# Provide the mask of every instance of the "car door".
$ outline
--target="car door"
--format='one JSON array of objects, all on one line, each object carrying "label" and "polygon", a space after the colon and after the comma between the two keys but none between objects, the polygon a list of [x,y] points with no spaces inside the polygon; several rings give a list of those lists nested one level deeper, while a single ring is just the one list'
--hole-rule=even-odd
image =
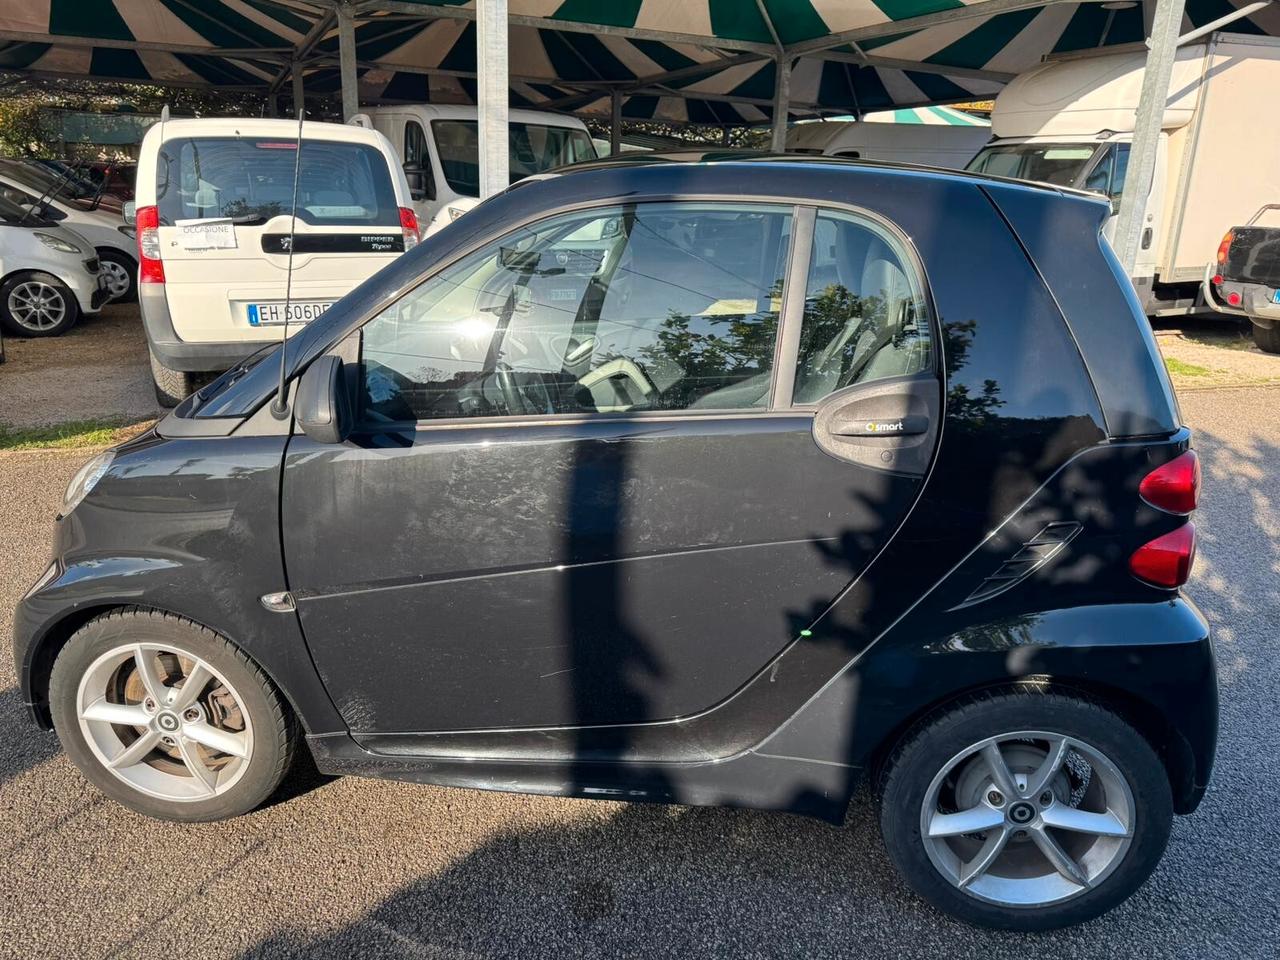
[{"label": "car door", "polygon": [[324,445],[299,434],[289,442],[283,484],[283,540],[289,579],[310,651],[339,710],[357,736],[400,735],[404,744],[433,731],[646,724],[713,711],[768,667],[868,565],[903,520],[919,492],[935,441],[940,390],[923,282],[903,240],[889,227],[859,213],[737,201],[627,204],[562,213],[494,240],[425,280],[344,342],[359,424],[345,443]]}]

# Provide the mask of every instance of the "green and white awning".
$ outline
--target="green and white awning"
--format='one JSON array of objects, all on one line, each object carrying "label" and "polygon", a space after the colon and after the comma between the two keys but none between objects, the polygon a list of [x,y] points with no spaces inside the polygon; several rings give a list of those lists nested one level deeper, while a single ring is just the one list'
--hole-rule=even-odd
[{"label": "green and white awning", "polygon": [[[1010,76],[1035,64],[1047,54],[1142,41],[1156,0],[1114,0],[1108,3],[1016,0],[509,0],[512,103],[607,116],[610,88],[623,90],[623,116],[723,124],[769,120],[779,51],[794,62],[790,98],[792,116],[873,111],[991,97]],[[271,91],[286,89],[292,62],[301,62],[308,92],[336,90],[338,50],[334,0],[0,0],[0,70],[43,76],[67,76]],[[358,70],[364,100],[470,102],[476,86],[473,0],[364,0],[355,5]],[[1214,21],[1251,0],[1186,0],[1186,29]],[[1279,1],[1229,25],[1232,32],[1280,35]]]},{"label": "green and white awning", "polygon": [[930,106],[917,108],[903,108],[869,113],[863,117],[863,122],[888,123],[919,125],[977,127],[990,127],[990,121],[970,113],[945,106]]}]

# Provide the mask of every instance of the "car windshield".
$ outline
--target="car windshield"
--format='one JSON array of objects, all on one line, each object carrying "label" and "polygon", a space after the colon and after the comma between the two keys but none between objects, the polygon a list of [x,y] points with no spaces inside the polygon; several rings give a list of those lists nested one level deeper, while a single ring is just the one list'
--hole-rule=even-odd
[{"label": "car windshield", "polygon": [[1074,186],[1098,148],[1095,144],[1082,143],[1025,143],[1012,145],[995,145],[984,148],[967,166],[966,170],[997,176],[1047,183],[1060,186]]},{"label": "car windshield", "polygon": [[21,207],[7,198],[0,196],[0,223],[8,225],[17,225],[24,222],[24,216],[27,224],[34,225],[43,224],[45,221],[31,215]]},{"label": "car windshield", "polygon": [[55,171],[34,162],[29,163],[3,159],[0,163],[0,174],[37,196],[57,197],[63,200],[92,200],[97,190],[78,176],[74,170]]},{"label": "car windshield", "polygon": [[[157,194],[161,224],[171,225],[183,219],[232,218],[242,225],[262,224],[274,216],[290,213],[293,200],[296,141],[261,137],[203,137],[173,139],[163,145],[158,159]],[[400,214],[386,157],[374,147],[359,143],[303,139],[297,197],[299,219],[311,225],[338,226],[400,226]]]},{"label": "car windshield", "polygon": [[[563,165],[597,157],[589,135],[578,129],[513,121],[509,125],[510,179],[512,183],[529,176]],[[464,196],[479,197],[478,124],[476,120],[437,120],[432,122],[432,129],[446,181],[455,192]]]}]

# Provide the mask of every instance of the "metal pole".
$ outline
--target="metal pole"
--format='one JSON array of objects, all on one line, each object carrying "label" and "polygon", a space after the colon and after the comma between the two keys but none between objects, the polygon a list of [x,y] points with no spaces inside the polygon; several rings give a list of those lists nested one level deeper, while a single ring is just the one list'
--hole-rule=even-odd
[{"label": "metal pole", "polygon": [[480,196],[483,200],[509,187],[508,92],[508,0],[477,0],[475,6],[477,18],[477,96],[479,139]]},{"label": "metal pole", "polygon": [[1258,0],[1250,5],[1235,10],[1180,37],[1178,41],[1179,46],[1189,43],[1263,9],[1271,5],[1272,0]]},{"label": "metal pole", "polygon": [[305,110],[305,96],[303,72],[301,63],[293,62],[290,67],[293,102],[293,109],[295,116],[298,110]]},{"label": "metal pole", "polygon": [[610,156],[616,155],[620,152],[621,142],[622,110],[623,93],[620,89],[614,88],[611,92],[610,143]]},{"label": "metal pole", "polygon": [[788,111],[790,96],[790,81],[792,61],[789,56],[780,56],[776,61],[776,77],[773,107],[771,150],[777,154],[785,151],[787,133]]},{"label": "metal pole", "polygon": [[1146,222],[1147,201],[1154,177],[1158,145],[1178,42],[1185,0],[1157,0],[1152,25],[1126,177],[1115,234],[1115,249],[1122,264],[1131,277],[1135,268],[1143,226]]},{"label": "metal pole", "polygon": [[358,94],[356,64],[356,52],[354,14],[353,8],[344,3],[337,7],[337,19],[339,39],[340,81],[343,121],[349,121],[358,111]]}]

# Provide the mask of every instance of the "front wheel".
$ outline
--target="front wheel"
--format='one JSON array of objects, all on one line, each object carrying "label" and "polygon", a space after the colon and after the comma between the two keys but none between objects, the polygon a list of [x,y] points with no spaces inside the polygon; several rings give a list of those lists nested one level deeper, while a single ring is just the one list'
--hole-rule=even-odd
[{"label": "front wheel", "polygon": [[61,335],[74,326],[80,315],[80,309],[74,294],[60,279],[48,273],[32,271],[18,273],[8,278],[0,287],[0,322],[15,335],[29,337],[49,337]]},{"label": "front wheel", "polygon": [[1253,323],[1252,326],[1254,343],[1263,351],[1272,354],[1280,354],[1280,323],[1274,323],[1269,327],[1264,327],[1257,323]]},{"label": "front wheel", "polygon": [[1171,792],[1166,772],[1149,743],[1119,716],[1092,702],[1056,694],[1017,692],[980,696],[919,725],[895,751],[888,764],[881,800],[881,828],[888,852],[909,884],[936,907],[965,921],[987,927],[1028,931],[1052,929],[1090,920],[1122,902],[1148,878],[1164,852],[1172,822]]},{"label": "front wheel", "polygon": [[107,288],[112,302],[132,302],[137,300],[137,266],[134,260],[123,252],[111,248],[99,249],[100,268],[107,278]]},{"label": "front wheel", "polygon": [[225,819],[253,810],[277,788],[290,764],[296,740],[294,723],[269,679],[233,645],[205,628],[175,616],[148,610],[121,610],[96,618],[77,631],[58,655],[50,679],[49,698],[55,726],[66,753],[88,779],[113,800],[154,818],[191,822]]}]

